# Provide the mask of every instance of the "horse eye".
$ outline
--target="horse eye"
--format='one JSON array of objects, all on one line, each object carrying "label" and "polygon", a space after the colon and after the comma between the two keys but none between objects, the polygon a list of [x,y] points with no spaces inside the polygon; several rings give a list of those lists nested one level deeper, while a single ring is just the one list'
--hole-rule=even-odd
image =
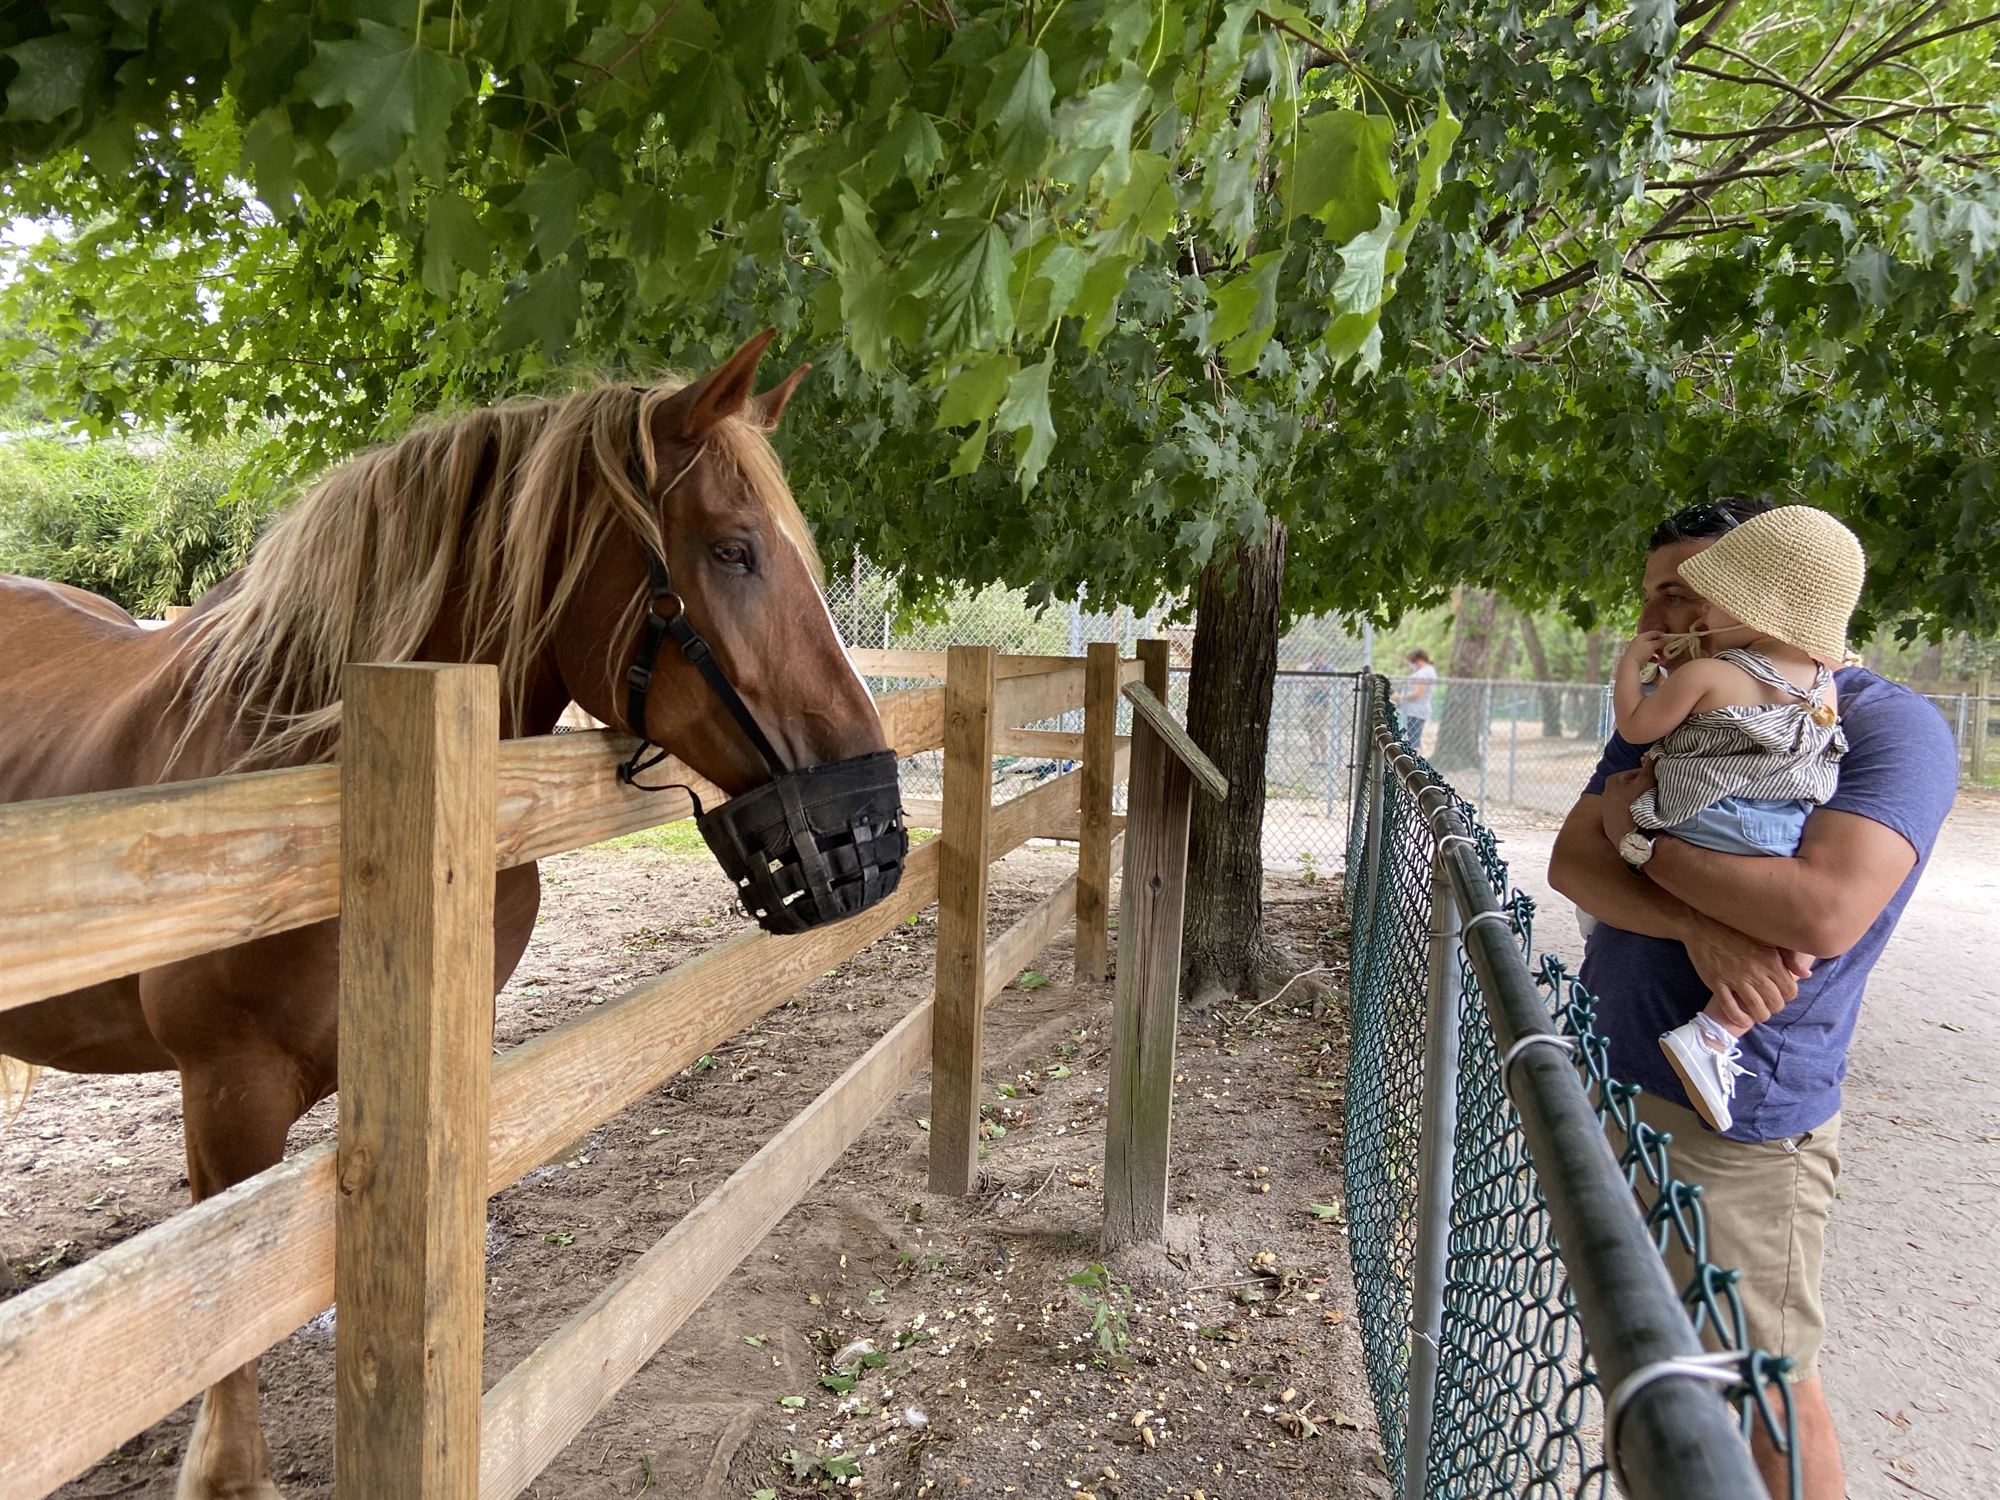
[{"label": "horse eye", "polygon": [[747,545],[737,542],[716,543],[712,550],[717,561],[727,568],[746,572],[750,570],[752,561],[751,551]]}]

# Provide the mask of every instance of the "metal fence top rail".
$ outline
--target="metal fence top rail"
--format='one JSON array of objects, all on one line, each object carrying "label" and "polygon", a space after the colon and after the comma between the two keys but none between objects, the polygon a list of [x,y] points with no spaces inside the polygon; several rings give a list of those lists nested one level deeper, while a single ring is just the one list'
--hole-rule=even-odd
[{"label": "metal fence top rail", "polygon": [[1451,887],[1464,954],[1478,980],[1502,1069],[1502,1084],[1517,1112],[1606,1399],[1605,1442],[1607,1465],[1637,1500],[1766,1499],[1767,1493],[1719,1386],[1738,1384],[1740,1357],[1705,1354],[1571,1057],[1573,1043],[1555,1028],[1519,948],[1519,938],[1482,865],[1472,827],[1457,809],[1456,795],[1391,731],[1386,681],[1378,677],[1373,686],[1372,723],[1376,773],[1394,775],[1426,822],[1433,851]]}]

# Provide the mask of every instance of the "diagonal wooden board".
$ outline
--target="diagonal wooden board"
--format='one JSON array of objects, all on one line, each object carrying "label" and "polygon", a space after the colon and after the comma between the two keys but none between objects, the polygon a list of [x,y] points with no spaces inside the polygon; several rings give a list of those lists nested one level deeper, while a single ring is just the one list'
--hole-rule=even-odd
[{"label": "diagonal wooden board", "polygon": [[1195,744],[1159,698],[1144,683],[1126,683],[1121,694],[1132,706],[1135,714],[1155,730],[1170,751],[1192,775],[1196,784],[1217,799],[1227,798],[1228,781],[1213,763]]}]

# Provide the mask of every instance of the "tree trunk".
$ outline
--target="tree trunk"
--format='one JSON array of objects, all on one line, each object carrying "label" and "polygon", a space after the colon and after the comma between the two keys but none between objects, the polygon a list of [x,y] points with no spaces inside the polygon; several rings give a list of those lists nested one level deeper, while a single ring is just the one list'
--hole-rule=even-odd
[{"label": "tree trunk", "polygon": [[1604,630],[1593,630],[1586,637],[1585,678],[1590,687],[1575,694],[1572,709],[1572,726],[1576,737],[1593,741],[1603,738],[1603,695],[1601,689],[1606,679],[1605,656],[1609,638]]},{"label": "tree trunk", "polygon": [[1261,989],[1281,963],[1280,957],[1263,930],[1261,892],[1267,754],[1275,679],[1286,535],[1283,525],[1273,522],[1266,540],[1211,563],[1200,576],[1188,704],[1188,732],[1230,782],[1226,801],[1197,794],[1193,807],[1183,945],[1183,994],[1199,1007]]},{"label": "tree trunk", "polygon": [[1562,707],[1560,690],[1551,685],[1554,680],[1543,643],[1533,621],[1526,613],[1517,611],[1522,639],[1538,683],[1543,725],[1544,738],[1560,738],[1562,731]]},{"label": "tree trunk", "polygon": [[1449,676],[1459,684],[1446,690],[1435,749],[1429,759],[1439,771],[1459,770],[1478,765],[1491,726],[1484,721],[1486,697],[1482,686],[1467,679],[1487,678],[1498,598],[1491,591],[1468,589],[1462,591],[1456,616]]}]

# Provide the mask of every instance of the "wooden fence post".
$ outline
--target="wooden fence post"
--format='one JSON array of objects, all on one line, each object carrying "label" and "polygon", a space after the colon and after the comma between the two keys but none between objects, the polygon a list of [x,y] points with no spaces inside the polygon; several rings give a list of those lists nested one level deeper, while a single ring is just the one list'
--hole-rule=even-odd
[{"label": "wooden fence post", "polygon": [[1190,815],[1195,785],[1217,797],[1227,796],[1227,783],[1147,687],[1133,683],[1123,693],[1133,705],[1133,736],[1110,1067],[1103,1246],[1107,1253],[1136,1242],[1163,1238],[1165,1228],[1178,994]]},{"label": "wooden fence post", "polygon": [[493,667],[405,665],[351,666],[345,676],[342,745],[342,906],[340,948],[338,1196],[336,1214],[336,1491],[352,1500],[475,1500],[478,1494],[485,1225],[492,1031],[493,919],[499,723]]},{"label": "wooden fence post", "polygon": [[1074,955],[1077,978],[1102,982],[1108,970],[1108,918],[1111,875],[1112,811],[1116,772],[1116,725],[1119,701],[1119,658],[1116,643],[1092,643],[1087,648],[1084,743]]},{"label": "wooden fence post", "polygon": [[1145,639],[1136,643],[1135,654],[1143,668],[1143,682],[1162,706],[1171,706],[1171,665],[1170,642],[1164,639]]},{"label": "wooden fence post", "polygon": [[977,1170],[983,1062],[983,1027],[988,871],[992,806],[993,712],[996,678],[996,650],[982,646],[951,646],[948,653],[944,716],[943,826],[940,833],[936,997],[932,1042],[930,1187],[939,1194],[962,1195],[971,1190]]}]

